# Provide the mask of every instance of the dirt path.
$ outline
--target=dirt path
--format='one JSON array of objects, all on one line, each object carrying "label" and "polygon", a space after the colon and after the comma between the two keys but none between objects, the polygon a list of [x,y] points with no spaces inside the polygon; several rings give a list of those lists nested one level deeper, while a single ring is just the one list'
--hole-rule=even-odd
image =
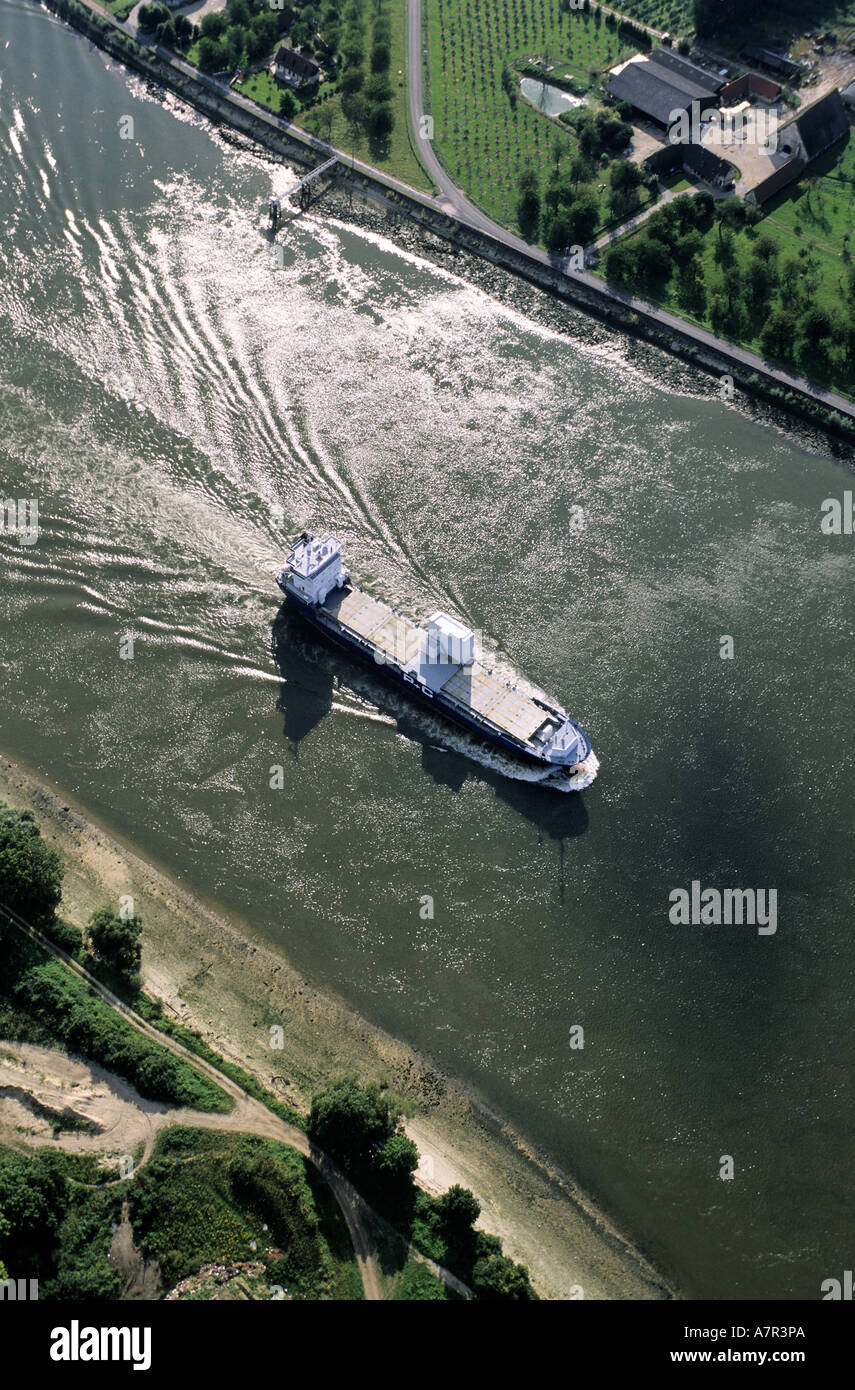
[{"label": "dirt path", "polygon": [[[303,1131],[281,1119],[212,1065],[147,1023],[95,977],[16,914],[0,906],[0,914],[20,932],[29,937],[67,966],[106,1002],[149,1038],[190,1064],[220,1087],[234,1101],[234,1109],[228,1114],[209,1114],[192,1110],[153,1105],[136,1096],[141,1113],[146,1117],[147,1129],[142,1162],[147,1161],[153,1147],[156,1130],[166,1124],[184,1124],[223,1131],[258,1134],[291,1146],[312,1162],[331,1187],[350,1233],[367,1300],[381,1300],[384,1296],[369,1234],[373,1213],[346,1178],[328,1156],[314,1146]],[[123,1084],[111,1076],[110,1083],[116,1088]]]}]

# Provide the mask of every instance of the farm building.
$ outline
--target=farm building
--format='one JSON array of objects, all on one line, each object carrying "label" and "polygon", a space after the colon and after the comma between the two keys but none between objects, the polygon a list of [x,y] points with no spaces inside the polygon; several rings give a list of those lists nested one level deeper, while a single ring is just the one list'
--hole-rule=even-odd
[{"label": "farm building", "polygon": [[276,52],[273,62],[273,74],[275,79],[296,87],[319,81],[320,69],[318,64],[283,43]]},{"label": "farm building", "polygon": [[665,127],[670,126],[680,115],[689,111],[694,100],[705,107],[714,101],[722,85],[721,80],[693,63],[667,50],[658,49],[648,56],[640,53],[611,69],[607,91],[617,100],[628,102],[642,115]]},{"label": "farm building", "polygon": [[850,126],[846,107],[840,92],[833,90],[778,131],[778,149],[790,158],[748,194],[746,199],[761,204],[768,201],[802,174],[809,164],[849,134]]},{"label": "farm building", "polygon": [[739,57],[750,63],[755,63],[769,71],[786,83],[792,83],[802,76],[802,69],[799,63],[761,47],[754,45],[746,45],[741,51]]},{"label": "farm building", "polygon": [[779,84],[764,76],[751,72],[746,72],[739,77],[725,84],[721,89],[719,96],[722,104],[728,105],[733,101],[755,96],[766,102],[775,102],[780,95],[782,88]]}]

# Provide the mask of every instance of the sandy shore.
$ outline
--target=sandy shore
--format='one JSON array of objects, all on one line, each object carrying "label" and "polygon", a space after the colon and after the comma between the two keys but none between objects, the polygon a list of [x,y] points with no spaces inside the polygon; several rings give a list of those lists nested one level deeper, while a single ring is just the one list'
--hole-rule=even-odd
[{"label": "sandy shore", "polygon": [[[92,819],[57,788],[0,755],[0,801],[34,811],[46,840],[60,851],[66,863],[62,914],[80,926],[99,904],[130,893],[143,920],[143,976],[146,988],[182,1021],[197,1029],[217,1051],[237,1062],[299,1108],[306,1110],[312,1093],[333,1076],[352,1070],[365,1079],[385,1080],[416,1107],[407,1127],[423,1155],[419,1177],[425,1187],[438,1192],[457,1180],[474,1191],[482,1205],[480,1225],[504,1239],[506,1252],[527,1265],[539,1294],[548,1298],[636,1299],[674,1296],[665,1281],[567,1176],[541,1160],[521,1138],[460,1085],[437,1071],[429,1060],[360,1018],[340,1001],[315,989],[290,967],[286,959],[198,900]],[[270,1026],[284,1029],[284,1048],[270,1049]]]}]

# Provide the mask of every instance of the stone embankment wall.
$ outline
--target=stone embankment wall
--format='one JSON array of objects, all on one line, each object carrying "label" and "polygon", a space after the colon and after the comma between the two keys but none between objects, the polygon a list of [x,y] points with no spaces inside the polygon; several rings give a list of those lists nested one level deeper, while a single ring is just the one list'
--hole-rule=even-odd
[{"label": "stone embankment wall", "polygon": [[[714,348],[660,318],[655,308],[625,303],[624,298],[605,283],[577,277],[505,243],[498,238],[444,213],[437,205],[376,172],[370,175],[341,163],[338,180],[369,199],[408,218],[423,229],[454,244],[458,249],[489,261],[619,329],[634,334],[712,374],[731,377],[735,386],[792,412],[814,424],[855,443],[855,405],[835,410],[811,393],[779,381],[762,365],[747,366],[721,342]],[[275,116],[247,109],[232,93],[202,76],[186,72],[153,46],[140,43],[107,16],[90,10],[78,0],[43,0],[46,5],[111,55],[159,86],[171,90],[216,123],[227,125],[285,160],[314,168],[329,157],[328,147],[310,135],[284,129]]]}]

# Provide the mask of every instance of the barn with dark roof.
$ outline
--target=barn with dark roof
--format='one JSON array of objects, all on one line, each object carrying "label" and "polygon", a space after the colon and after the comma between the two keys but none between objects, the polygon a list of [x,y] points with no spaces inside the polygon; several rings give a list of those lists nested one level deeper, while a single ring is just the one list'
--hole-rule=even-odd
[{"label": "barn with dark roof", "polygon": [[808,165],[849,134],[850,128],[846,107],[839,91],[834,90],[778,130],[778,150],[790,158],[747,194],[748,200],[761,204],[767,202],[802,174]]},{"label": "barn with dark roof", "polygon": [[792,122],[779,131],[779,146],[785,149],[787,138],[794,126],[798,134],[798,143],[794,151],[802,154],[807,162],[813,161],[850,132],[849,122],[846,107],[839,91],[833,90],[812,106],[807,108]]},{"label": "barn with dark roof", "polygon": [[666,127],[672,124],[681,114],[690,110],[693,101],[698,101],[703,109],[714,102],[722,84],[721,79],[667,49],[657,49],[651,55],[639,54],[611,70],[607,91],[615,100],[628,102],[639,113]]}]

